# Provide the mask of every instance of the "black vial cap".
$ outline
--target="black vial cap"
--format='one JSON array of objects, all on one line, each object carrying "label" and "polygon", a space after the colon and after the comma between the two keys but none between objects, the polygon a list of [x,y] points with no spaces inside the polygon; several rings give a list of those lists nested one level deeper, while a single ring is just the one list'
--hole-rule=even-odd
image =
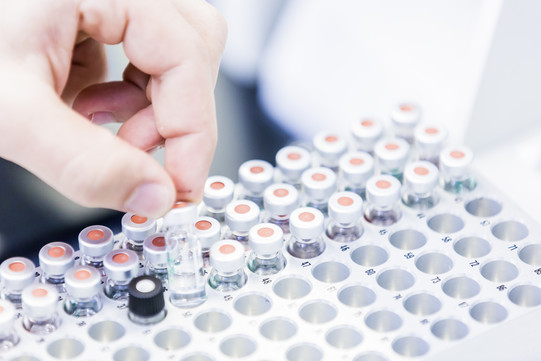
[{"label": "black vial cap", "polygon": [[156,315],[162,311],[165,307],[164,292],[162,283],[158,278],[151,276],[146,275],[133,278],[128,285],[128,294],[129,292],[128,307],[129,311],[133,314],[140,317],[151,317]]}]

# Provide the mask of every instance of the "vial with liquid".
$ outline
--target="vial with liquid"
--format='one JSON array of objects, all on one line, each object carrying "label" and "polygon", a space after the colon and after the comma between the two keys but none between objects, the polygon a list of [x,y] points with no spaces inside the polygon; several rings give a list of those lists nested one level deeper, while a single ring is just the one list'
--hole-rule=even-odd
[{"label": "vial with liquid", "polygon": [[211,217],[217,220],[222,224],[224,224],[226,206],[233,200],[235,188],[234,182],[230,178],[222,176],[212,176],[207,179],[204,187],[203,200],[204,207],[202,211],[202,215]]},{"label": "vial with liquid", "polygon": [[7,351],[15,346],[20,342],[20,338],[14,328],[15,322],[17,316],[17,312],[15,306],[8,301],[4,300],[0,300],[0,352]]},{"label": "vial with liquid", "polygon": [[65,293],[64,278],[65,273],[74,265],[74,250],[69,244],[62,242],[52,242],[42,247],[39,252],[39,261],[42,272],[41,282],[48,283],[54,285],[60,293]]},{"label": "vial with liquid", "polygon": [[372,155],[374,154],[374,146],[384,134],[384,130],[383,123],[377,117],[361,117],[360,119],[356,119],[350,123],[350,127],[351,133],[356,150],[368,153]]},{"label": "vial with liquid", "polygon": [[293,185],[299,190],[301,186],[301,179],[303,172],[310,168],[312,165],[312,159],[309,151],[302,147],[298,146],[287,146],[280,149],[276,154],[275,158],[277,167],[279,170],[279,181],[285,183]]},{"label": "vial with liquid", "polygon": [[263,275],[268,275],[275,274],[283,270],[286,264],[286,260],[282,252],[282,248],[284,241],[282,229],[277,225],[269,223],[261,223],[251,228],[249,235],[249,243],[251,251],[247,259],[247,266],[249,270],[256,274]]},{"label": "vial with liquid", "polygon": [[432,208],[438,203],[439,198],[436,192],[436,188],[439,180],[439,172],[435,165],[427,161],[417,161],[408,164],[405,169],[402,202],[407,206],[414,209],[423,210]]},{"label": "vial with liquid", "polygon": [[317,156],[316,161],[319,166],[330,168],[337,173],[340,157],[346,153],[348,146],[346,138],[337,133],[329,131],[323,131],[316,134],[313,139],[313,145]]},{"label": "vial with liquid", "polygon": [[210,217],[202,216],[204,217],[198,217],[195,222],[194,225],[195,234],[198,239],[200,243],[204,259],[208,259],[210,249],[212,245],[221,239],[221,226],[219,222],[214,218]]},{"label": "vial with liquid", "polygon": [[324,216],[322,212],[317,209],[309,207],[303,207],[295,210],[291,215],[290,223],[291,235],[287,247],[288,252],[293,256],[297,258],[305,259],[317,257],[324,252],[325,248],[324,240],[322,236],[324,231]]},{"label": "vial with liquid", "polygon": [[43,335],[52,333],[61,325],[61,319],[58,314],[57,310],[57,306],[59,294],[55,287],[49,284],[34,284],[24,289],[22,293],[22,305],[24,315],[22,323],[24,328],[30,333]]},{"label": "vial with liquid", "polygon": [[343,191],[351,191],[361,196],[361,198],[365,199],[366,189],[366,182],[374,173],[374,161],[371,155],[365,152],[350,152],[343,155],[340,160],[339,183],[339,189]]},{"label": "vial with liquid", "polygon": [[114,243],[114,236],[112,230],[107,227],[99,225],[95,225],[84,228],[79,234],[78,238],[79,248],[82,254],[81,257],[81,264],[91,266],[99,269],[103,269],[103,259],[105,255],[113,249]]},{"label": "vial with liquid", "polygon": [[395,223],[401,218],[402,212],[400,207],[401,185],[399,181],[394,177],[387,175],[379,175],[369,179],[367,183],[367,198],[364,213],[365,219],[371,223],[380,226],[387,226]]},{"label": "vial with liquid", "polygon": [[139,258],[136,252],[126,249],[117,249],[108,253],[104,259],[104,270],[107,277],[105,282],[104,293],[108,298],[115,300],[123,300],[128,298],[128,285],[131,279],[138,275],[139,265]]},{"label": "vial with liquid", "polygon": [[410,150],[410,146],[404,139],[398,138],[384,138],[377,143],[375,147],[375,156],[379,173],[396,177],[402,183],[404,168],[408,160]]},{"label": "vial with liquid", "polygon": [[427,161],[433,163],[437,168],[439,165],[439,156],[447,138],[447,131],[443,126],[434,124],[422,124],[417,126],[414,133],[414,141],[416,156],[417,159]]},{"label": "vial with liquid", "polygon": [[440,154],[440,165],[441,179],[443,183],[443,188],[448,192],[458,194],[465,193],[473,190],[476,186],[476,181],[471,172],[470,167],[473,160],[473,151],[465,146],[446,147]]},{"label": "vial with liquid", "polygon": [[265,189],[272,184],[274,175],[274,167],[269,163],[263,160],[250,160],[243,163],[239,168],[238,174],[239,182],[241,186],[240,199],[245,199],[255,202],[262,210],[263,206],[263,194]]},{"label": "vial with liquid", "polygon": [[129,294],[128,303],[128,316],[131,321],[140,325],[150,325],[155,324],[163,320],[166,316],[164,293],[163,285],[157,278],[146,275],[132,278],[128,287]]},{"label": "vial with liquid", "polygon": [[18,309],[22,308],[22,298],[21,300],[22,291],[28,286],[32,285],[35,279],[35,264],[30,260],[23,257],[14,257],[7,259],[0,264],[0,278],[2,281],[3,287],[1,293],[2,299],[9,301]]},{"label": "vial with liquid", "polygon": [[406,140],[409,144],[413,144],[414,132],[415,128],[421,119],[422,113],[421,108],[416,104],[409,102],[403,102],[396,105],[392,110],[390,116],[392,123],[395,136]]},{"label": "vial with liquid", "polygon": [[77,317],[86,317],[93,316],[101,310],[103,303],[100,295],[101,281],[101,274],[96,268],[89,266],[75,266],[66,272],[65,277],[65,285],[67,293],[64,304],[64,309],[67,314]]},{"label": "vial with liquid", "polygon": [[265,211],[263,219],[266,222],[274,224],[280,227],[285,235],[290,233],[290,214],[299,206],[299,195],[297,189],[291,185],[283,183],[278,184],[274,184],[266,188],[264,195],[264,201]]},{"label": "vial with liquid", "polygon": [[155,233],[155,234],[148,236],[143,243],[143,252],[146,263],[145,264],[145,275],[149,275],[158,278],[165,286],[168,282],[168,253],[166,248],[165,235],[164,233]]},{"label": "vial with liquid", "polygon": [[210,262],[212,269],[208,277],[209,286],[218,291],[227,292],[238,290],[246,284],[247,280],[247,276],[244,270],[245,260],[244,247],[240,242],[233,240],[223,240],[214,244],[210,251]]},{"label": "vial with liquid", "polygon": [[305,171],[302,176],[302,182],[303,198],[301,202],[303,206],[315,208],[319,210],[325,215],[327,214],[327,204],[329,197],[337,190],[337,178],[336,173],[329,168],[323,167],[315,167],[317,168],[312,168]]},{"label": "vial with liquid", "polygon": [[223,238],[235,240],[241,242],[246,248],[248,243],[248,235],[250,228],[259,223],[260,209],[254,202],[247,200],[238,200],[230,203],[226,208],[226,224],[228,228],[225,230]]},{"label": "vial with liquid", "polygon": [[143,247],[143,243],[145,239],[156,232],[157,228],[157,223],[154,219],[137,215],[133,213],[126,213],[122,218],[121,222],[122,228],[122,232],[124,236],[122,247],[123,248],[134,251],[142,259],[144,258]]},{"label": "vial with liquid", "polygon": [[363,214],[363,202],[361,197],[357,194],[352,192],[345,191],[333,194],[329,200],[329,217],[326,229],[326,234],[329,239],[339,242],[351,242],[360,238],[363,233],[363,229],[361,221]]}]

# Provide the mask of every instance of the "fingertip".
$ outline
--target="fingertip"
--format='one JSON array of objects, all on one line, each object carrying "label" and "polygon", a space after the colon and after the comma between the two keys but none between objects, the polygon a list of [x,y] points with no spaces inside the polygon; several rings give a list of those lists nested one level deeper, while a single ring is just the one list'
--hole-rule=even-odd
[{"label": "fingertip", "polygon": [[154,218],[159,218],[171,209],[176,199],[174,189],[170,186],[158,183],[147,183],[139,184],[129,196],[125,202],[124,207],[127,211]]}]

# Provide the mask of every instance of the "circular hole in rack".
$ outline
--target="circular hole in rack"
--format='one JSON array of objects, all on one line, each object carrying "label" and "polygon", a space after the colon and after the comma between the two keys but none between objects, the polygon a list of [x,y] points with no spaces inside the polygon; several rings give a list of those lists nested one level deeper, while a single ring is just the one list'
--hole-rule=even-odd
[{"label": "circular hole in rack", "polygon": [[113,356],[113,361],[145,361],[150,360],[150,355],[147,351],[142,348],[135,346],[129,346],[121,349],[116,352]]},{"label": "circular hole in rack", "polygon": [[80,355],[84,350],[84,344],[76,339],[70,338],[64,338],[55,341],[48,345],[47,352],[53,357],[57,359],[65,360],[74,358]]},{"label": "circular hole in rack", "polygon": [[433,217],[429,219],[427,223],[430,228],[435,231],[439,233],[445,234],[454,233],[460,231],[464,227],[464,223],[462,219],[456,215],[450,214],[440,214]]},{"label": "circular hole in rack", "polygon": [[430,252],[432,253],[427,253],[418,257],[415,263],[416,267],[421,271],[428,274],[440,274],[445,273],[449,271],[453,268],[453,262],[450,257],[444,254],[436,252]]},{"label": "circular hole in rack", "polygon": [[481,275],[485,278],[490,281],[503,283],[510,281],[514,279],[518,276],[519,272],[517,267],[511,263],[507,261],[503,260],[494,260],[496,261],[491,261],[482,266],[481,271]]},{"label": "circular hole in rack", "polygon": [[250,338],[246,336],[242,335],[234,335],[236,336],[231,336],[223,340],[220,345],[220,350],[226,355],[230,357],[237,358],[242,358],[250,355],[256,351],[257,346],[255,342]]},{"label": "circular hole in rack", "polygon": [[507,311],[504,307],[499,304],[495,302],[490,301],[486,301],[477,304],[473,306],[470,310],[470,314],[472,318],[481,323],[488,324],[492,324],[500,322],[507,318]]},{"label": "circular hole in rack", "polygon": [[373,267],[378,266],[384,263],[388,260],[388,255],[386,251],[382,248],[378,246],[372,245],[366,245],[358,248],[354,250],[351,254],[351,258],[356,264],[367,267]]},{"label": "circular hole in rack", "polygon": [[367,287],[360,285],[354,285],[350,286],[347,286],[341,289],[338,293],[338,300],[345,305],[352,307],[364,307],[369,305],[375,302],[376,298],[376,293]]},{"label": "circular hole in rack", "polygon": [[412,250],[417,249],[425,245],[427,241],[426,237],[420,232],[415,230],[408,229],[404,230],[398,231],[390,235],[389,240],[392,245],[397,248],[404,250]]},{"label": "circular hole in rack", "polygon": [[285,299],[292,300],[304,297],[310,293],[312,288],[311,284],[307,281],[299,277],[289,277],[287,278],[283,278],[279,280],[274,284],[273,289],[274,293],[278,296]]},{"label": "circular hole in rack", "polygon": [[345,326],[338,326],[328,331],[326,335],[326,340],[330,345],[335,347],[339,349],[347,349],[358,346],[362,342],[363,338],[361,333],[353,327],[344,325]]},{"label": "circular hole in rack", "polygon": [[467,258],[477,258],[485,256],[490,253],[491,249],[489,242],[482,238],[474,236],[460,238],[454,245],[454,250],[460,255]]},{"label": "circular hole in rack", "polygon": [[409,288],[413,286],[415,282],[415,280],[412,274],[405,270],[396,268],[397,269],[390,269],[382,272],[377,278],[377,282],[381,287],[390,291],[401,291]]},{"label": "circular hole in rack", "polygon": [[440,300],[436,297],[430,294],[426,293],[417,293],[406,298],[403,303],[405,309],[409,312],[415,315],[420,316],[426,316],[431,315],[438,312],[442,308],[442,304]]},{"label": "circular hole in rack", "polygon": [[355,357],[353,361],[388,361],[387,358],[386,358],[378,353],[372,352],[367,352],[369,353],[364,353],[359,355]]},{"label": "circular hole in rack", "polygon": [[365,324],[371,329],[378,332],[390,332],[396,330],[401,327],[403,322],[399,315],[391,311],[385,310],[381,310],[370,313],[366,316],[365,320]]},{"label": "circular hole in rack", "polygon": [[194,323],[195,327],[204,332],[210,333],[214,333],[222,331],[226,329],[231,325],[232,321],[230,317],[226,314],[220,311],[213,310],[205,312],[199,315],[195,318]]},{"label": "circular hole in rack", "polygon": [[435,322],[431,327],[431,332],[437,337],[445,341],[453,341],[461,339],[467,336],[469,330],[466,324],[458,320],[454,319],[445,319]]},{"label": "circular hole in rack", "polygon": [[297,327],[294,322],[289,320],[285,318],[275,318],[266,321],[261,325],[259,330],[263,337],[273,341],[280,341],[288,339],[294,336],[297,331]]},{"label": "circular hole in rack", "polygon": [[272,305],[271,300],[265,296],[257,293],[253,293],[241,296],[235,301],[234,306],[235,310],[244,315],[249,316],[257,316],[269,311]]},{"label": "circular hole in rack", "polygon": [[154,341],[157,346],[163,349],[168,351],[172,351],[177,350],[184,347],[190,343],[191,339],[190,335],[186,332],[180,329],[174,328],[170,328],[172,329],[167,329],[160,332],[154,337]]},{"label": "circular hole in rack", "polygon": [[119,323],[114,321],[102,321],[91,326],[88,331],[89,336],[93,339],[99,342],[106,343],[112,342],[117,340],[124,336],[125,332],[125,328]]},{"label": "circular hole in rack", "polygon": [[312,269],[312,275],[318,280],[322,282],[329,283],[335,283],[340,282],[344,280],[349,277],[350,273],[349,268],[345,265],[336,261],[330,261],[319,264]]},{"label": "circular hole in rack", "polygon": [[532,285],[519,285],[511,289],[508,294],[509,299],[515,304],[519,306],[526,307],[533,307],[537,306],[541,304],[541,290],[539,287]]},{"label": "circular hole in rack", "polygon": [[541,266],[541,244],[531,244],[526,246],[519,251],[519,257],[523,262],[532,266]]},{"label": "circular hole in rack", "polygon": [[505,221],[492,226],[492,234],[497,238],[504,241],[511,241],[509,242],[519,241],[527,237],[529,233],[528,228],[520,222],[514,221]]},{"label": "circular hole in rack", "polygon": [[299,310],[299,316],[305,321],[314,324],[319,324],[323,323],[328,322],[335,318],[337,314],[337,311],[333,305],[325,301],[321,300],[314,300],[316,301],[311,301],[301,306]]},{"label": "circular hole in rack", "polygon": [[484,198],[478,198],[468,202],[465,206],[466,211],[471,214],[478,217],[491,217],[496,215],[501,212],[502,208],[500,203],[492,199],[482,197]]},{"label": "circular hole in rack", "polygon": [[323,359],[323,354],[321,350],[317,346],[306,343],[295,345],[288,349],[286,353],[286,357],[288,361],[319,361]]},{"label": "circular hole in rack", "polygon": [[429,352],[429,344],[421,338],[414,336],[404,336],[406,337],[397,338],[392,344],[392,349],[397,353],[405,357],[416,357],[421,356]]},{"label": "circular hole in rack", "polygon": [[187,356],[181,359],[181,361],[215,361],[215,359],[208,355],[203,353],[201,353],[197,352],[199,353],[194,353]]},{"label": "circular hole in rack", "polygon": [[467,299],[475,296],[480,293],[481,288],[479,284],[474,280],[465,276],[458,276],[447,280],[443,283],[442,288],[445,294],[451,297],[458,299]]}]

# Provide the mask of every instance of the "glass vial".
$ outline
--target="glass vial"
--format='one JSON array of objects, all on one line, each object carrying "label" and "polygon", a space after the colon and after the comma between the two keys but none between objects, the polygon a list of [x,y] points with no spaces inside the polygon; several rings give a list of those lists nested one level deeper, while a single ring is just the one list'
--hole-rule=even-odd
[{"label": "glass vial", "polygon": [[263,192],[268,186],[272,184],[274,175],[274,167],[269,163],[263,160],[250,160],[240,165],[238,173],[239,181],[242,186],[242,190],[239,198],[250,200],[257,204],[262,210],[263,206]]},{"label": "glass vial", "polygon": [[400,182],[394,177],[387,175],[379,175],[369,179],[367,183],[367,200],[365,208],[365,219],[372,224],[380,226],[386,226],[396,223],[401,217],[402,213],[400,208],[401,186]]},{"label": "glass vial", "polygon": [[439,157],[442,149],[447,138],[447,130],[442,126],[434,124],[422,124],[416,127],[414,134],[415,149],[416,149],[418,160],[422,160],[432,162],[437,168],[439,165]]},{"label": "glass vial", "polygon": [[122,232],[125,238],[122,245],[123,248],[136,252],[140,259],[144,258],[143,249],[143,243],[145,239],[156,232],[157,228],[156,220],[150,218],[137,215],[133,213],[126,213],[122,218],[121,222],[122,228]]},{"label": "glass vial", "polygon": [[349,152],[342,156],[340,160],[340,169],[339,173],[340,185],[338,189],[353,192],[359,195],[365,200],[366,188],[366,182],[374,173],[374,161],[371,155],[365,152]]},{"label": "glass vial", "polygon": [[299,206],[299,195],[297,190],[294,186],[283,183],[279,184],[274,184],[268,187],[267,188],[264,193],[264,197],[265,213],[263,218],[265,222],[271,223],[275,224],[281,228],[284,234],[290,234],[290,223],[289,225],[290,214]]},{"label": "glass vial", "polygon": [[56,311],[59,293],[54,286],[49,284],[35,284],[24,289],[22,293],[22,302],[24,315],[22,325],[30,333],[43,335],[52,333],[61,325],[61,319]]},{"label": "glass vial", "polygon": [[409,144],[404,140],[400,138],[385,138],[378,142],[375,147],[375,156],[380,174],[390,175],[395,177],[402,183],[404,168],[408,160],[410,148]]},{"label": "glass vial", "polygon": [[232,239],[241,242],[246,248],[248,245],[248,234],[250,229],[259,222],[260,210],[258,206],[254,202],[247,200],[239,200],[230,203],[226,208],[226,214],[225,221],[228,228],[224,233],[224,239]]},{"label": "glass vial", "polygon": [[301,186],[301,179],[303,172],[310,168],[312,164],[312,160],[309,151],[302,147],[296,146],[287,146],[280,149],[276,154],[276,165],[280,172],[279,181],[293,185],[299,190]]},{"label": "glass vial", "polygon": [[215,219],[211,217],[200,217],[195,221],[194,226],[195,234],[200,242],[204,260],[208,258],[210,250],[213,244],[221,239],[221,226],[219,222]]},{"label": "glass vial", "polygon": [[344,191],[333,194],[329,200],[329,218],[326,230],[326,234],[329,239],[339,242],[351,242],[360,238],[363,233],[363,229],[361,221],[363,214],[363,202],[361,197],[356,193]]},{"label": "glass vial", "polygon": [[309,207],[303,208],[299,208],[292,212],[290,221],[291,235],[287,248],[288,252],[294,257],[304,259],[313,258],[322,254],[325,249],[325,244],[322,235],[324,231],[324,215],[317,209]]},{"label": "glass vial", "polygon": [[107,227],[99,225],[94,225],[84,228],[79,234],[78,238],[79,248],[82,254],[81,257],[81,264],[91,266],[99,269],[103,269],[103,257],[114,248],[114,236],[112,230]]},{"label": "glass vial", "polygon": [[156,278],[148,275],[144,275],[135,278],[130,281],[128,288],[129,293],[128,306],[128,316],[131,321],[137,324],[144,325],[151,325],[161,322],[166,316],[163,284]]},{"label": "glass vial", "polygon": [[233,200],[235,188],[234,182],[229,178],[222,176],[211,176],[206,180],[203,197],[203,202],[205,206],[202,215],[208,216],[214,218],[223,224],[225,219],[225,207]]},{"label": "glass vial", "polygon": [[61,242],[53,242],[41,247],[39,254],[39,261],[42,272],[41,282],[48,283],[56,286],[59,293],[65,292],[64,281],[64,275],[74,264],[74,250],[69,244]]},{"label": "glass vial", "polygon": [[201,247],[193,229],[193,225],[197,215],[197,208],[194,203],[180,202],[164,216],[164,229],[167,251],[168,251],[169,277],[168,281],[170,298],[171,303],[176,307],[194,307],[203,303],[207,299]]},{"label": "glass vial", "polygon": [[247,276],[244,270],[244,262],[245,258],[244,251],[244,247],[240,242],[233,240],[223,240],[214,244],[210,251],[210,261],[212,268],[208,278],[209,286],[218,291],[227,292],[234,291],[244,286],[247,281]]},{"label": "glass vial", "polygon": [[327,204],[329,197],[337,190],[337,176],[331,169],[324,167],[315,167],[317,168],[312,168],[305,171],[302,176],[303,194],[303,198],[301,201],[302,205],[315,208],[321,211],[325,216],[327,213]]},{"label": "glass vial", "polygon": [[413,143],[414,132],[415,128],[421,119],[422,113],[421,108],[417,105],[411,102],[403,102],[396,105],[392,110],[390,116],[392,123],[395,136],[406,140],[409,144]]},{"label": "glass vial", "polygon": [[440,166],[441,176],[443,183],[443,188],[448,192],[458,194],[465,193],[473,190],[476,186],[476,181],[470,170],[470,166],[473,161],[473,153],[467,146],[458,146],[456,147],[447,147],[441,152],[440,159]]},{"label": "glass vial", "polygon": [[28,286],[32,285],[36,276],[35,273],[35,264],[30,260],[23,257],[11,257],[0,264],[0,278],[2,281],[3,287],[1,295],[3,299],[9,301],[18,309],[22,308],[22,304],[21,295],[23,290]]},{"label": "glass vial", "polygon": [[107,254],[104,259],[104,270],[107,277],[104,288],[104,292],[107,297],[114,300],[123,300],[128,298],[128,285],[131,279],[138,275],[139,265],[139,259],[137,255],[134,251],[125,249],[116,249]]},{"label": "glass vial", "polygon": [[384,128],[382,121],[375,117],[362,117],[351,122],[350,127],[351,134],[354,142],[355,148],[359,151],[365,152],[374,155],[374,147],[383,135]]},{"label": "glass vial", "polygon": [[67,314],[77,317],[86,317],[93,316],[101,310],[102,306],[102,300],[100,295],[101,279],[101,274],[96,268],[88,266],[75,266],[66,272],[65,279],[65,283],[67,294],[64,304],[64,309]]},{"label": "glass vial", "polygon": [[168,281],[168,254],[166,246],[165,235],[164,233],[156,233],[146,238],[143,244],[143,251],[146,262],[144,271],[145,275],[153,276],[161,280],[163,285],[167,285]]},{"label": "glass vial", "polygon": [[405,169],[402,202],[407,206],[414,209],[423,210],[432,208],[438,203],[439,199],[435,190],[438,184],[439,178],[439,172],[435,165],[427,161],[417,161],[408,164]]},{"label": "glass vial", "polygon": [[342,136],[334,132],[327,131],[323,131],[316,134],[313,139],[313,145],[317,155],[317,164],[323,167],[327,167],[338,173],[339,158],[346,153],[348,145],[345,137]]},{"label": "glass vial", "polygon": [[269,223],[261,223],[251,228],[249,235],[249,243],[251,251],[247,259],[247,266],[249,270],[256,274],[263,275],[270,275],[278,273],[285,268],[286,260],[282,252],[282,247],[284,242],[282,229],[277,225]]},{"label": "glass vial", "polygon": [[15,306],[8,301],[4,300],[0,300],[0,352],[9,350],[18,344],[20,340],[20,338],[16,332],[14,326],[15,321],[17,314]]}]

